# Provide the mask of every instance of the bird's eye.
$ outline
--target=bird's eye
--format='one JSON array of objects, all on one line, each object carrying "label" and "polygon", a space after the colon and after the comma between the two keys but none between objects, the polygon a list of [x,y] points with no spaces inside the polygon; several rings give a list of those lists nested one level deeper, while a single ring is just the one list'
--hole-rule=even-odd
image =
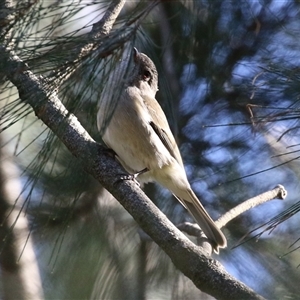
[{"label": "bird's eye", "polygon": [[143,75],[143,80],[148,81],[151,79],[151,75],[150,71],[146,70],[144,70]]}]

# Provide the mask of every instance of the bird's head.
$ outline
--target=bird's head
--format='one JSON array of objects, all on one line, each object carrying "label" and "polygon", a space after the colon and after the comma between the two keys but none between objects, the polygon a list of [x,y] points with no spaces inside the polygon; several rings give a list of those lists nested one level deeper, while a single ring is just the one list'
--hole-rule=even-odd
[{"label": "bird's head", "polygon": [[158,74],[155,66],[153,62],[148,56],[140,52],[135,48],[134,47],[133,56],[135,66],[133,72],[133,84],[135,84],[141,86],[146,86],[143,84],[147,84],[155,95],[158,89]]}]

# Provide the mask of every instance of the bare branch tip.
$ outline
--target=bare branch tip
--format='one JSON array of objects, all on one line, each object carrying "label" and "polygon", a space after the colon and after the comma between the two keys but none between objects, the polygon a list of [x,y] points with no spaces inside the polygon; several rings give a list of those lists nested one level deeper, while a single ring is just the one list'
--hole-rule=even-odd
[{"label": "bare branch tip", "polygon": [[279,189],[278,194],[278,198],[282,200],[284,200],[287,196],[288,192],[287,191],[284,187],[283,185],[279,184],[274,188],[278,188]]}]

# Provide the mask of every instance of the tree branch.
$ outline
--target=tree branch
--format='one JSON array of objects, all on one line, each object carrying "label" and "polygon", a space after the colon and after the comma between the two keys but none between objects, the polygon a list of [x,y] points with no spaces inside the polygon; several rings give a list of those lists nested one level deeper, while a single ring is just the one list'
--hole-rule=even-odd
[{"label": "tree branch", "polygon": [[[287,196],[287,192],[283,186],[279,184],[273,189],[257,196],[249,199],[240,204],[233,208],[223,215],[217,220],[215,221],[216,225],[220,228],[225,227],[229,222],[243,213],[248,210],[264,203],[268,201],[276,199],[280,199],[284,200]],[[207,241],[204,234],[198,225],[195,223],[183,222],[185,223],[178,224],[177,228],[186,233],[192,236],[199,238],[199,244],[204,248],[205,248],[208,253],[212,253],[212,247]]]},{"label": "tree branch", "polygon": [[[53,71],[49,78],[53,78],[53,83],[55,87],[61,86],[80,66],[83,60],[91,56],[96,58],[101,57],[105,57],[111,54],[115,50],[123,46],[123,44],[129,40],[140,26],[141,20],[151,11],[154,6],[158,4],[158,1],[151,1],[138,17],[136,17],[126,23],[126,26],[123,26],[111,33],[112,28],[118,16],[126,1],[124,0],[119,0],[117,1],[113,1],[100,21],[96,22],[93,26],[91,32],[81,36],[80,38],[83,42],[76,45],[72,44],[69,53],[68,61],[64,63],[56,70]],[[64,49],[64,51],[68,51],[68,49]]]},{"label": "tree branch", "polygon": [[207,257],[202,250],[185,237],[147,197],[133,181],[118,181],[122,172],[119,164],[100,146],[90,137],[74,115],[69,113],[60,101],[55,91],[48,91],[47,82],[35,76],[17,56],[2,47],[0,49],[3,54],[0,59],[0,66],[5,65],[6,76],[17,88],[22,101],[29,104],[34,110],[36,114],[61,140],[74,156],[80,160],[85,170],[93,176],[114,196],[133,217],[139,225],[169,256],[177,268],[194,282],[198,288],[218,299],[263,299],[244,284],[238,281],[225,271],[219,263]]},{"label": "tree branch", "polygon": [[169,256],[176,267],[191,280],[200,289],[218,299],[264,299],[252,290],[226,272],[218,262],[206,256],[202,249],[193,244],[187,237],[174,226],[133,181],[120,181],[120,174],[124,172],[116,161],[99,145],[88,134],[73,114],[69,113],[59,99],[56,92],[51,86],[48,81],[35,75],[20,58],[4,46],[0,46],[0,72],[5,74],[7,79],[13,83],[18,90],[21,101],[30,105],[41,120],[47,125],[69,150],[81,162],[84,169],[101,183],[123,206],[129,212],[139,225],[161,248]]},{"label": "tree branch", "polygon": [[287,192],[283,186],[279,184],[273,189],[257,196],[249,199],[238,205],[223,215],[216,221],[215,220],[216,225],[220,228],[224,227],[229,222],[246,211],[252,208],[274,199],[279,199],[283,200],[287,197]]}]

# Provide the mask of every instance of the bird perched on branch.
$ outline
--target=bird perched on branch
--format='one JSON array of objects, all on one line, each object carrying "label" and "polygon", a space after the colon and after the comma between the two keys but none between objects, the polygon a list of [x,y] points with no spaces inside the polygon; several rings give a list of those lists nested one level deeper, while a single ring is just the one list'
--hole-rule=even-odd
[{"label": "bird perched on branch", "polygon": [[[118,79],[116,74],[110,81],[110,86],[107,87],[100,100],[97,118],[98,129],[102,132],[102,137],[107,146],[115,152],[119,161],[130,174],[137,174],[137,179],[143,183],[155,181],[169,190],[190,213],[208,238],[216,252],[227,245],[226,238],[208,214],[192,189],[188,181],[179,150],[169,126],[164,112],[155,98],[158,87],[158,74],[155,65],[149,57],[133,48],[134,69],[123,78],[120,74]],[[107,108],[111,105],[115,106],[111,115],[107,116]],[[112,94],[120,88],[119,93]],[[116,98],[113,104],[112,98]]]}]

